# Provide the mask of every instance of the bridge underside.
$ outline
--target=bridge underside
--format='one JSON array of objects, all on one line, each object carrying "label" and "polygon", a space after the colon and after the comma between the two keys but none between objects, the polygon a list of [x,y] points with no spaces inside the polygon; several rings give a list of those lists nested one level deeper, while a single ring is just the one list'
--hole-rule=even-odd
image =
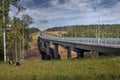
[{"label": "bridge underside", "polygon": [[[58,45],[62,45],[63,46],[67,49],[68,49],[68,58],[71,58],[71,51],[73,51],[77,52],[77,58],[83,58],[84,56],[84,52],[92,51],[99,52],[97,53],[101,56],[102,55],[120,55],[120,48],[112,47],[105,46],[96,44],[90,44],[76,43],[61,41],[50,40],[41,38],[40,36],[38,39],[38,44],[39,50],[41,50],[45,51],[45,52],[48,56],[50,52],[52,53],[52,57],[55,59],[61,58],[60,57],[60,56],[58,52]],[[50,50],[50,46],[52,43],[55,47],[54,50]]]},{"label": "bridge underside", "polygon": [[60,42],[56,42],[54,41],[53,43],[65,46],[69,46],[73,48],[74,51],[76,48],[79,49],[86,51],[84,52],[89,51],[95,51],[101,53],[103,53],[107,55],[120,55],[120,48],[113,47],[109,47],[100,45],[92,44],[91,45],[87,44],[81,44],[83,43],[79,44],[69,43]]}]

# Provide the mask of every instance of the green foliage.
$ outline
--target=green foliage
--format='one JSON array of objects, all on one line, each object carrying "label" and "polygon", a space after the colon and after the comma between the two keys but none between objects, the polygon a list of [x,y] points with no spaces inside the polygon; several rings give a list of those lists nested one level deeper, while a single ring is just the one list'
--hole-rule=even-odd
[{"label": "green foliage", "polygon": [[25,27],[29,27],[29,25],[33,23],[33,20],[29,15],[25,14],[27,15],[22,15],[23,26]]},{"label": "green foliage", "polygon": [[[29,27],[31,23],[32,25],[33,21],[33,20],[29,15],[25,14],[27,15],[22,15],[22,21],[21,19],[22,25],[23,30],[24,28],[24,35],[25,33],[24,38],[25,36],[26,46],[27,44],[27,42],[31,41],[30,40],[30,36],[29,38],[30,33],[29,29],[30,31]],[[27,49],[27,45],[26,47]]]},{"label": "green foliage", "polygon": [[[0,61],[3,60],[3,49],[2,44],[3,46],[2,39],[2,31],[1,18],[2,14],[1,13],[0,16]],[[0,12],[2,13],[1,6],[1,2],[0,5]]]},{"label": "green foliage", "polygon": [[[64,36],[73,37],[92,37],[93,38],[98,37],[98,32],[99,32],[98,28],[100,27],[100,37],[103,38],[120,38],[120,24],[115,24],[107,25],[101,24],[103,25],[75,25],[71,26],[57,27],[47,29],[46,31],[65,31],[69,34],[65,34]],[[97,31],[97,35],[96,37],[96,33]]]},{"label": "green foliage", "polygon": [[16,54],[19,59],[20,57],[20,55],[23,50],[24,47],[24,50],[28,48],[28,41],[30,40],[29,33],[29,27],[27,27],[31,24],[27,25],[26,26],[27,22],[28,21],[22,20],[18,19],[20,18],[14,17],[12,21],[11,22],[11,27],[9,27],[8,33],[9,35],[7,37],[8,40],[7,45],[7,49],[8,53],[7,53],[10,59],[10,55],[12,55],[11,58],[15,60],[15,56]]},{"label": "green foliage", "polygon": [[[10,5],[12,5],[16,7],[17,9],[21,7],[22,6],[18,6],[18,2],[21,0],[1,0],[0,2],[0,41],[1,41],[0,44],[0,60],[4,59],[3,58],[3,34],[2,36],[3,32],[4,31],[1,31],[2,30],[4,29],[7,34],[8,29],[8,25],[11,25],[9,24],[10,20],[9,13],[10,9]],[[8,41],[7,44],[9,43],[10,44]],[[8,33],[7,36],[9,35]],[[5,36],[7,39],[6,35]],[[19,10],[18,9],[18,11],[19,11]],[[3,20],[4,20],[4,21],[3,22]],[[6,42],[5,41],[5,43],[6,43]]]},{"label": "green foliage", "polygon": [[67,60],[45,61],[28,61],[22,62],[20,66],[16,67],[17,66],[11,66],[5,63],[0,63],[0,72],[1,70],[0,76],[0,80],[120,80],[120,57],[106,57],[108,58],[102,57],[104,58],[98,58],[76,59]]},{"label": "green foliage", "polygon": [[0,61],[3,60],[3,50],[2,43],[0,43]]},{"label": "green foliage", "polygon": [[[0,47],[0,53],[1,53],[0,55],[4,54],[3,53],[3,47],[2,49],[3,44],[2,41],[3,41],[1,33],[2,35],[3,33],[1,32],[1,28],[2,30],[4,29],[7,35],[5,35],[5,36],[7,40],[7,42],[5,42],[7,45],[7,57],[11,55],[14,55],[14,53],[18,54],[19,52],[23,52],[19,50],[21,50],[21,46],[25,47],[24,48],[26,47],[27,49],[27,45],[29,38],[29,36],[28,29],[27,29],[32,22],[33,24],[32,18],[28,15],[27,14],[22,16],[22,20],[18,19],[20,18],[15,17],[20,11],[24,11],[26,9],[19,5],[18,4],[20,0],[1,0],[0,3],[0,40],[1,40]],[[17,11],[14,16],[13,20],[10,19],[9,13],[10,9],[10,5],[12,5],[16,7]],[[11,27],[8,27],[8,25],[11,25]],[[3,20],[5,19],[5,24]],[[26,45],[21,45],[21,44],[25,44]],[[25,33],[24,35],[22,34]]]},{"label": "green foliage", "polygon": [[[17,5],[20,0],[4,0],[4,9],[3,6],[3,2],[2,4],[3,0],[1,0],[0,3],[0,12],[2,12],[2,13],[1,17],[3,16],[3,12],[4,12],[5,20],[5,25],[7,25],[9,21],[9,17],[10,5],[12,5],[16,7],[16,8],[20,8],[20,6],[17,6]],[[3,24],[2,19],[3,18],[0,18],[0,24]]]},{"label": "green foliage", "polygon": [[24,41],[24,39],[21,32],[21,26],[20,19],[16,17],[14,17],[12,22],[11,23],[11,27],[9,29],[8,34],[10,35],[7,35],[7,54],[11,60],[12,58],[14,59],[15,59],[15,57],[13,58],[14,54],[15,56],[15,52],[16,54],[20,52],[17,51],[20,49],[17,49],[22,47],[18,46],[19,45],[23,42],[21,41]]},{"label": "green foliage", "polygon": [[3,46],[2,48],[3,44],[2,36],[3,38],[2,33],[2,27],[0,27],[0,61],[3,60]]}]

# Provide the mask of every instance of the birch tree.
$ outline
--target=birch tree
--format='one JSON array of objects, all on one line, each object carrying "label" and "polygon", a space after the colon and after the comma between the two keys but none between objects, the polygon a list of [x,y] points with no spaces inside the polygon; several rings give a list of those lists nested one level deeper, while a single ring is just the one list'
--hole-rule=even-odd
[{"label": "birch tree", "polygon": [[6,63],[6,51],[7,53],[6,48],[6,36],[7,26],[9,23],[9,19],[10,21],[9,17],[10,5],[12,5],[16,7],[17,7],[18,11],[20,8],[21,7],[17,5],[20,0],[1,0],[0,3],[0,17],[3,17],[1,18],[0,19],[0,25],[1,23],[0,27],[2,27],[3,36],[2,34],[3,38],[3,42],[4,50],[4,60]]}]

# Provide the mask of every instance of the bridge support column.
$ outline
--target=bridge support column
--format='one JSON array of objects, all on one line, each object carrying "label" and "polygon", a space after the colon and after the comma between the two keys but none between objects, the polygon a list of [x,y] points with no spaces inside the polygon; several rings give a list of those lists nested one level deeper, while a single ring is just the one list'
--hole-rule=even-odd
[{"label": "bridge support column", "polygon": [[40,51],[42,49],[42,45],[40,37],[38,39],[38,47]]},{"label": "bridge support column", "polygon": [[50,51],[49,50],[49,42],[46,42],[46,53],[48,56]]},{"label": "bridge support column", "polygon": [[100,57],[104,55],[104,53],[98,52],[98,54]]},{"label": "bridge support column", "polygon": [[71,57],[71,47],[67,47],[68,51],[68,52],[67,56],[69,60]]},{"label": "bridge support column", "polygon": [[76,49],[78,50],[74,50],[77,52],[77,58],[84,58],[84,50]]},{"label": "bridge support column", "polygon": [[41,49],[46,47],[45,46],[45,45],[43,40],[40,40],[40,43]]},{"label": "bridge support column", "polygon": [[54,59],[58,59],[58,44],[54,44]]}]

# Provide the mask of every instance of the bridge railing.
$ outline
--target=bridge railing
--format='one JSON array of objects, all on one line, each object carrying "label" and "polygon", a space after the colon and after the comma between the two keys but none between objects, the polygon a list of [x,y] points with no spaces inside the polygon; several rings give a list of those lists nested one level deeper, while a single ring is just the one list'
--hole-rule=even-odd
[{"label": "bridge railing", "polygon": [[48,39],[60,41],[65,41],[72,42],[81,43],[94,44],[108,45],[115,46],[120,46],[120,38],[81,38],[75,37],[77,38],[73,37],[60,37],[49,35],[45,33],[42,33],[41,36]]}]

